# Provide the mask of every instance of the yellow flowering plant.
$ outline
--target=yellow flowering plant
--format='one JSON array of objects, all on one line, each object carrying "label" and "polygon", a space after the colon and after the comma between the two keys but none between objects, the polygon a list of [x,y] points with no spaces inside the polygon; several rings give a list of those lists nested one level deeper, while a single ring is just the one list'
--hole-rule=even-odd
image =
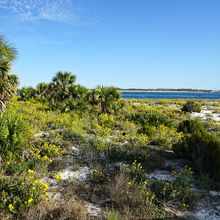
[{"label": "yellow flowering plant", "polygon": [[142,164],[137,162],[137,160],[134,160],[134,161],[131,166],[126,169],[125,172],[129,174],[133,180],[140,182],[143,180],[144,180],[144,170]]},{"label": "yellow flowering plant", "polygon": [[29,169],[26,173],[21,176],[17,176],[3,177],[0,180],[0,210],[5,210],[5,209],[12,213],[16,214],[14,215],[19,215],[23,213],[26,209],[40,202],[40,201],[47,200],[48,198],[48,185],[45,183],[36,179],[36,175],[34,170]]},{"label": "yellow flowering plant", "polygon": [[62,175],[61,177],[62,172],[61,171],[59,172],[54,175],[54,179],[58,180],[56,181],[61,181],[62,179]]}]

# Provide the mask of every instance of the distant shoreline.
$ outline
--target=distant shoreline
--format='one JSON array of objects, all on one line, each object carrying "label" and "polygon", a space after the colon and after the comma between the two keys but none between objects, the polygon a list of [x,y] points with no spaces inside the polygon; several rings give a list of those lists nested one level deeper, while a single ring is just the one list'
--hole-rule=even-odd
[{"label": "distant shoreline", "polygon": [[206,93],[211,92],[220,92],[219,90],[194,90],[181,90],[175,89],[177,90],[172,89],[168,90],[170,89],[165,90],[167,89],[119,89],[120,92],[196,92],[194,93],[198,92],[202,92]]}]

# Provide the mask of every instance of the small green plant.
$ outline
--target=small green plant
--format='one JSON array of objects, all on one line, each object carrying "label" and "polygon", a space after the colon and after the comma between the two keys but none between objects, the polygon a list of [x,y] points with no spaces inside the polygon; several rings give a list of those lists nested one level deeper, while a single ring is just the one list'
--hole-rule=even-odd
[{"label": "small green plant", "polygon": [[93,182],[100,183],[102,183],[107,180],[107,176],[105,172],[103,170],[99,169],[93,169],[92,172],[91,178]]},{"label": "small green plant", "polygon": [[105,213],[105,216],[107,220],[120,220],[121,218],[121,216],[119,212],[115,211],[109,211]]},{"label": "small green plant", "polygon": [[46,157],[50,159],[48,160],[50,160],[61,155],[60,151],[60,147],[48,142],[44,142],[40,147],[39,152],[40,157],[42,158]]},{"label": "small green plant", "polygon": [[144,178],[144,174],[145,174],[141,163],[139,163],[135,160],[132,164],[131,167],[126,169],[125,172],[129,174],[133,180],[134,179],[136,181],[137,181],[141,182]]}]

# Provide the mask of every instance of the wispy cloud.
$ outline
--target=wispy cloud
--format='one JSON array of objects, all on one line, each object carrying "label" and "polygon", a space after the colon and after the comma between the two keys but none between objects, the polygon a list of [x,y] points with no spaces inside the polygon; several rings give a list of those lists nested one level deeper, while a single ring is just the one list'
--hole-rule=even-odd
[{"label": "wispy cloud", "polygon": [[34,21],[43,20],[63,22],[69,22],[79,20],[80,16],[82,10],[75,0],[0,0],[0,10],[8,11],[9,13],[15,17],[20,20],[27,21]]}]

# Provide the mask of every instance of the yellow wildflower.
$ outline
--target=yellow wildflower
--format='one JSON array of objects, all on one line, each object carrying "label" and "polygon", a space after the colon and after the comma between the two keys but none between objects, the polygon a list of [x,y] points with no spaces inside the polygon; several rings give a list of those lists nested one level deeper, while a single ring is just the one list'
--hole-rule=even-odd
[{"label": "yellow wildflower", "polygon": [[44,189],[46,190],[50,187],[48,185],[44,183]]},{"label": "yellow wildflower", "polygon": [[28,174],[34,174],[36,172],[34,170],[28,169],[27,173],[28,171]]},{"label": "yellow wildflower", "polygon": [[56,174],[55,174],[54,178],[58,181],[60,181],[62,178],[60,175]]},{"label": "yellow wildflower", "polygon": [[31,199],[28,199],[28,204],[31,204],[33,202],[33,198],[29,198]]},{"label": "yellow wildflower", "polygon": [[144,184],[147,185],[148,183],[147,179],[146,181],[145,179]]},{"label": "yellow wildflower", "polygon": [[47,161],[48,160],[48,156],[43,156],[42,159],[42,161]]},{"label": "yellow wildflower", "polygon": [[10,203],[8,207],[11,212],[13,212],[15,208],[13,208],[15,207],[11,204]]}]

